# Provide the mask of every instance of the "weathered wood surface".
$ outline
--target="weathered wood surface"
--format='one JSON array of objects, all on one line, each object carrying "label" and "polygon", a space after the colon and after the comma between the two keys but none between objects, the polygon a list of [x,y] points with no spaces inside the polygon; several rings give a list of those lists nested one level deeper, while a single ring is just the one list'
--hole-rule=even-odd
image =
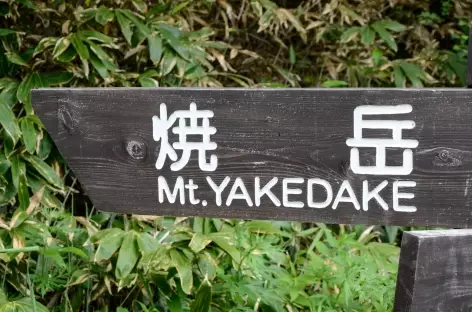
[{"label": "weathered wood surface", "polygon": [[[103,89],[41,89],[32,91],[33,105],[61,152],[97,208],[101,210],[142,214],[312,221],[334,223],[416,225],[437,225],[461,227],[470,227],[472,223],[472,90],[461,89],[210,89],[160,88],[156,89],[107,88]],[[419,140],[419,146],[413,150],[413,172],[407,176],[377,176],[354,174],[350,167],[350,149],[345,140],[353,136],[353,110],[360,105],[392,105],[411,104],[414,110],[403,117],[417,123],[414,129],[404,131],[403,138]],[[199,110],[208,109],[215,113],[209,123],[218,130],[211,138],[218,146],[215,151],[207,152],[207,158],[214,153],[218,158],[218,168],[213,172],[202,172],[198,165],[197,152],[193,150],[190,162],[182,171],[170,171],[168,158],[162,170],[155,169],[160,143],[153,140],[151,117],[159,114],[159,103],[166,103],[169,114],[178,109],[188,111],[190,102],[195,102]],[[356,210],[351,203],[342,203],[334,210],[331,205],[324,209],[306,207],[307,195],[306,180],[310,178],[321,178],[331,183],[335,197],[342,180],[349,180],[362,206],[362,182],[367,179],[370,190],[386,179],[389,184],[379,193],[389,207],[386,212],[372,199],[368,211]],[[260,206],[249,207],[245,200],[235,199],[228,208],[225,202],[236,177],[240,177],[253,197],[255,176],[260,177],[262,186],[275,176],[280,180],[271,190],[281,202],[282,178],[305,178],[305,184],[291,184],[291,188],[302,188],[302,195],[289,195],[290,201],[302,201],[306,205],[302,208],[276,207],[266,195],[262,197]],[[208,200],[207,206],[188,204],[188,197],[185,205],[158,202],[158,176],[164,176],[172,189],[177,176],[193,180],[199,187],[195,192],[195,198]],[[406,200],[404,204],[417,206],[417,212],[400,212],[392,210],[392,183],[397,180],[415,181],[414,198]],[[204,179],[208,176],[219,185],[227,175],[232,179],[223,193],[223,206],[215,205],[215,194]],[[387,165],[402,165],[402,149],[387,150]],[[361,155],[365,164],[375,161],[375,150],[371,149]],[[314,191],[314,200],[323,201],[326,195],[320,188]],[[380,138],[392,136],[383,130],[368,130]],[[168,142],[177,142],[177,135],[170,133]]]},{"label": "weathered wood surface", "polygon": [[467,84],[469,88],[472,88],[472,22],[470,25],[469,37],[468,50],[468,61],[467,80]]},{"label": "weathered wood surface", "polygon": [[468,312],[472,310],[472,230],[449,230],[421,231],[405,232],[403,236],[395,300],[394,312],[451,312]]}]

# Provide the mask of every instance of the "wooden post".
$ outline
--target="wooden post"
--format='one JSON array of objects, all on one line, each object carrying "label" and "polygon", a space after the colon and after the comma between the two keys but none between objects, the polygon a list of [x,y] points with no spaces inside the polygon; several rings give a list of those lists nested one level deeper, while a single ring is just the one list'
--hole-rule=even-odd
[{"label": "wooden post", "polygon": [[464,230],[441,230],[405,232],[402,241],[400,260],[396,291],[394,312],[454,311],[462,311],[467,312],[472,310],[472,229]]},{"label": "wooden post", "polygon": [[470,24],[469,25],[469,35],[468,54],[468,59],[467,78],[467,82],[468,88],[472,88],[472,23]]}]

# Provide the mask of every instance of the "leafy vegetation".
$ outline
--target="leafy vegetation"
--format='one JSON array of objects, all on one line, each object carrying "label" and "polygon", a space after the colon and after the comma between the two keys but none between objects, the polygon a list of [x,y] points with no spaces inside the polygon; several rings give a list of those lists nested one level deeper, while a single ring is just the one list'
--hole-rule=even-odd
[{"label": "leafy vegetation", "polygon": [[4,208],[0,220],[0,271],[1,275],[0,310],[16,311],[264,311],[389,311],[392,307],[398,257],[399,227],[375,227],[209,219],[117,215],[99,212],[82,193],[78,182],[65,164],[31,105],[30,89],[41,87],[201,86],[286,87],[444,87],[461,86],[465,84],[467,35],[472,12],[472,5],[466,0],[407,1],[321,0],[290,1],[250,0],[147,1],[141,0],[72,1],[56,0],[0,0],[0,205]]}]

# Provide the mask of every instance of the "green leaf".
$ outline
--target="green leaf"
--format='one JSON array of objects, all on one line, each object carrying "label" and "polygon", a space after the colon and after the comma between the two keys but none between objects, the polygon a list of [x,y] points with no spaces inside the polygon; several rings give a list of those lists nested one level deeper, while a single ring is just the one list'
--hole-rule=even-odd
[{"label": "green leaf", "polygon": [[98,8],[98,9],[95,16],[95,21],[100,24],[103,25],[107,24],[107,23],[112,21],[114,19],[114,15],[113,12],[104,6],[103,5]]},{"label": "green leaf", "polygon": [[117,69],[114,63],[112,62],[114,62],[113,58],[108,55],[102,47],[90,41],[88,41],[90,48],[93,52],[102,62],[105,67],[110,71],[116,71]]},{"label": "green leaf", "polygon": [[39,145],[39,149],[37,152],[37,156],[44,160],[45,159],[48,157],[52,149],[53,144],[52,140],[48,134],[48,133],[43,131],[43,137]]},{"label": "green leaf", "polygon": [[147,70],[147,71],[140,75],[138,79],[142,87],[158,87],[159,85],[158,81],[152,78],[155,77],[159,77],[159,73],[155,70],[151,69],[153,70]]},{"label": "green leaf", "polygon": [[[30,199],[28,188],[26,182],[26,178],[24,173],[20,175],[19,180],[18,193],[19,205],[19,209],[23,211],[27,209],[30,203],[29,197]],[[24,167],[24,163],[20,163],[23,165]]]},{"label": "green leaf", "polygon": [[110,227],[112,228],[107,228],[99,231],[93,234],[90,238],[93,243],[100,244],[100,242],[107,238],[114,236],[120,235],[124,235],[125,232],[120,228],[114,227]]},{"label": "green leaf", "polygon": [[22,139],[25,145],[26,149],[30,154],[34,153],[36,147],[37,135],[36,129],[34,123],[26,117],[25,117],[20,120],[20,126],[22,134]]},{"label": "green leaf", "polygon": [[88,60],[86,60],[82,58],[80,58],[83,68],[85,77],[88,78],[90,69],[89,68],[89,64]]},{"label": "green leaf", "polygon": [[146,26],[139,18],[130,11],[128,10],[119,10],[123,15],[133,23],[134,23],[137,29],[146,37],[150,35],[151,35],[151,29]]},{"label": "green leaf", "polygon": [[62,257],[59,252],[55,249],[49,248],[41,250],[40,249],[40,253],[45,256],[49,258],[55,262],[58,266],[62,268],[66,268],[66,265]]},{"label": "green leaf", "polygon": [[15,202],[15,197],[17,193],[17,188],[14,187],[12,183],[8,183],[5,188],[5,185],[1,191],[0,189],[0,204],[2,205],[11,204]]},{"label": "green leaf", "polygon": [[28,62],[32,59],[34,51],[35,50],[31,47],[29,47],[23,52],[19,54],[24,61]]},{"label": "green leaf", "polygon": [[155,5],[149,10],[147,15],[149,16],[162,14],[163,13],[167,11],[168,11],[170,4],[159,4]]},{"label": "green leaf", "polygon": [[184,8],[190,4],[190,1],[186,1],[181,3],[180,3],[174,7],[173,7],[169,13],[169,15],[174,15],[176,14]]},{"label": "green leaf", "polygon": [[321,241],[317,241],[315,244],[316,249],[317,249],[320,254],[325,256],[329,258],[331,258],[332,254],[330,249],[322,242]]},{"label": "green leaf", "polygon": [[60,38],[56,43],[53,52],[53,58],[57,58],[68,49],[68,48],[71,43],[70,39],[67,37],[62,37],[64,38]]},{"label": "green leaf", "polygon": [[6,155],[0,154],[0,176],[3,176],[10,167],[11,166],[11,162],[4,156]]},{"label": "green leaf", "polygon": [[69,72],[50,72],[46,73],[39,73],[41,79],[44,85],[48,87],[59,86],[67,83],[73,78],[73,74]]},{"label": "green leaf", "polygon": [[[10,74],[11,72],[11,63],[9,62],[8,61],[4,53],[6,52],[5,48],[4,48],[3,44],[0,44],[0,77],[4,77]],[[1,6],[1,1],[0,4]]]},{"label": "green leaf", "polygon": [[12,166],[12,176],[17,181],[11,181],[18,190],[18,197],[21,209],[26,210],[29,204],[29,195],[28,188],[26,184],[26,169],[24,161],[19,160],[18,156],[14,156],[14,166]]},{"label": "green leaf", "polygon": [[16,79],[5,77],[0,79],[0,89],[8,88],[9,87],[14,84],[18,84],[18,81]]},{"label": "green leaf", "polygon": [[[47,188],[43,190],[43,195],[41,198],[41,203],[47,207],[58,208],[62,208],[62,204]],[[43,180],[33,176],[31,173],[28,173],[27,182],[28,186],[32,189],[33,193],[35,193],[39,192],[41,188],[43,188],[46,183],[47,185],[47,182]]]},{"label": "green leaf", "polygon": [[4,141],[3,144],[3,149],[4,155],[5,155],[10,158],[13,154],[14,148],[15,148],[15,144],[12,139],[8,135],[4,135],[3,137]]},{"label": "green leaf", "polygon": [[174,51],[178,53],[181,57],[187,60],[189,59],[190,55],[188,48],[183,45],[180,39],[182,38],[182,37],[178,35],[182,32],[177,28],[170,25],[164,24],[159,24],[158,28],[163,38],[167,41]]},{"label": "green leaf", "polygon": [[425,76],[423,70],[418,65],[410,63],[404,62],[400,63],[401,68],[410,82],[412,83],[413,87],[423,87],[423,83],[422,82],[425,78]]},{"label": "green leaf", "polygon": [[132,0],[132,3],[137,10],[142,13],[146,13],[147,11],[147,7],[146,3],[142,0]]},{"label": "green leaf", "polygon": [[69,46],[66,50],[66,51],[61,54],[57,59],[60,62],[65,63],[69,63],[73,61],[77,55],[77,51],[75,50],[73,46]]},{"label": "green leaf", "polygon": [[17,97],[20,102],[24,104],[24,107],[28,115],[33,115],[33,110],[31,104],[31,89],[39,87],[43,87],[45,86],[38,73],[34,72],[28,74],[23,80],[19,86],[17,92]]},{"label": "green leaf", "polygon": [[16,32],[16,31],[8,29],[2,28],[0,28],[0,37],[5,36],[12,34],[15,34]]},{"label": "green leaf", "polygon": [[115,15],[120,26],[121,31],[127,42],[131,45],[131,41],[133,33],[131,29],[131,21],[123,15],[120,10],[115,10]]},{"label": "green leaf", "polygon": [[336,80],[328,80],[323,83],[322,86],[328,88],[333,88],[344,87],[348,86],[348,83],[344,81]]},{"label": "green leaf", "polygon": [[3,305],[8,303],[8,299],[6,295],[3,291],[0,291],[0,307],[3,306]]},{"label": "green leaf", "polygon": [[[104,260],[110,259],[112,255],[116,252],[121,245],[123,241],[123,237],[125,236],[125,232],[120,229],[116,228],[112,228],[105,230],[103,230],[97,233],[95,237],[99,238],[97,250],[95,254],[94,261],[98,262]],[[100,236],[104,237],[100,239]]]},{"label": "green leaf", "polygon": [[33,297],[24,297],[18,300],[12,301],[7,301],[5,296],[5,300],[2,300],[0,304],[0,312],[21,312],[25,311],[44,312],[50,311],[43,305],[39,302],[35,301]]},{"label": "green leaf", "polygon": [[147,233],[138,233],[140,234],[136,236],[136,240],[139,252],[142,254],[151,252],[155,251],[161,246],[157,239],[156,239]]},{"label": "green leaf", "polygon": [[209,252],[204,251],[198,254],[198,267],[201,273],[202,274],[207,277],[211,280],[215,279],[218,270],[219,264],[217,260],[217,257],[213,255]]},{"label": "green leaf", "polygon": [[93,67],[96,69],[99,74],[103,79],[107,79],[109,77],[109,73],[107,69],[100,59],[98,59],[95,55],[91,55],[90,59],[90,63],[91,61]]},{"label": "green leaf", "polygon": [[381,50],[375,48],[375,49],[372,50],[372,54],[373,62],[374,66],[380,66],[382,60],[383,54]]},{"label": "green leaf", "polygon": [[373,24],[372,23],[372,27],[377,33],[381,38],[382,40],[386,42],[389,47],[394,51],[397,52],[397,45],[393,36],[383,27],[381,23],[377,22]]},{"label": "green leaf", "polygon": [[169,251],[172,262],[175,266],[177,270],[180,280],[182,289],[186,294],[190,294],[193,286],[193,280],[192,265],[189,259],[181,252],[176,249],[172,249]]},{"label": "green leaf", "polygon": [[151,34],[153,35],[148,36],[147,41],[148,39],[149,52],[150,58],[154,64],[158,64],[162,56],[163,48],[162,44],[162,40],[159,35],[155,34]]},{"label": "green leaf", "polygon": [[378,22],[385,28],[394,31],[400,32],[406,30],[406,26],[395,21],[391,20],[384,20]]},{"label": "green leaf", "polygon": [[[209,40],[209,38],[215,34],[214,30],[208,27],[203,27],[196,31],[187,32],[186,34],[188,39],[193,39],[203,41],[200,43],[208,42],[205,40]],[[222,44],[227,48],[231,48],[231,45],[228,44],[223,42],[217,42]]]},{"label": "green leaf", "polygon": [[192,302],[190,311],[193,312],[208,312],[210,309],[210,307],[212,299],[212,286],[206,277],[200,286],[195,297],[195,300]]},{"label": "green leaf", "polygon": [[60,189],[63,189],[64,185],[62,180],[56,173],[53,168],[51,168],[48,164],[38,157],[34,155],[22,154],[23,158],[33,166],[38,173],[50,183],[56,187]]},{"label": "green leaf", "polygon": [[80,58],[83,65],[84,73],[87,78],[89,74],[89,66],[88,61],[90,58],[89,50],[80,37],[76,34],[72,34],[70,37],[71,42],[73,46],[79,55]]},{"label": "green leaf", "polygon": [[276,227],[272,222],[262,221],[247,221],[249,222],[245,223],[245,227],[252,232],[258,233],[261,234],[279,234],[280,232],[279,228]]},{"label": "green leaf", "polygon": [[290,44],[289,53],[289,59],[291,64],[294,65],[296,61],[296,55],[295,51],[292,44],[291,46]]},{"label": "green leaf", "polygon": [[19,84],[15,84],[17,85],[8,86],[10,87],[4,89],[0,94],[0,101],[1,101],[5,102],[8,107],[12,107],[14,105],[18,102],[17,97],[17,92]]},{"label": "green leaf", "polygon": [[21,175],[20,166],[20,160],[18,155],[17,155],[10,157],[11,163],[11,167],[12,183],[16,190],[19,186],[19,180]]},{"label": "green leaf", "polygon": [[362,43],[366,45],[370,45],[374,42],[375,36],[375,32],[372,28],[368,26],[364,26],[361,30],[361,39]]},{"label": "green leaf", "polygon": [[195,233],[192,238],[189,244],[189,248],[194,252],[197,253],[204,249],[212,240],[210,239],[205,235],[201,233]]},{"label": "green leaf", "polygon": [[18,87],[20,83],[16,80],[15,79],[3,78],[4,79],[0,79],[0,89],[4,89],[3,90],[0,94],[0,101],[4,101],[5,102],[7,106],[11,107],[12,106],[18,102],[17,97],[17,93]]},{"label": "green leaf", "polygon": [[90,259],[89,258],[87,254],[83,251],[80,249],[76,247],[64,247],[66,248],[62,248],[58,251],[61,252],[68,253],[72,253],[86,260]]},{"label": "green leaf", "polygon": [[346,42],[347,42],[353,39],[354,35],[358,35],[356,34],[359,33],[360,29],[359,27],[351,27],[344,31],[344,32],[341,36],[341,41]]},{"label": "green leaf", "polygon": [[122,279],[128,276],[132,271],[136,264],[138,260],[139,256],[138,248],[136,240],[136,233],[132,232],[126,234],[121,245],[116,266],[115,274],[117,278]]},{"label": "green leaf", "polygon": [[31,9],[35,9],[37,8],[35,3],[29,0],[19,0],[18,2],[27,7]]},{"label": "green leaf", "polygon": [[88,8],[86,9],[81,11],[78,15],[79,19],[81,22],[85,22],[90,20],[96,16],[98,9],[94,8]]},{"label": "green leaf", "polygon": [[388,240],[390,244],[394,244],[396,240],[398,232],[399,232],[400,228],[399,226],[385,226],[385,231],[387,235]]},{"label": "green leaf", "polygon": [[28,62],[23,59],[22,57],[17,54],[13,52],[7,52],[5,54],[8,60],[12,63],[19,65],[28,67]]},{"label": "green leaf", "polygon": [[141,87],[146,88],[154,88],[159,87],[159,85],[158,81],[152,78],[148,77],[141,77],[138,79],[141,86]]},{"label": "green leaf", "polygon": [[70,39],[73,46],[78,53],[81,58],[85,60],[88,60],[89,58],[89,52],[87,47],[82,40],[77,34],[72,34],[71,36],[70,34]]},{"label": "green leaf", "polygon": [[42,39],[41,40],[36,47],[33,53],[33,56],[35,56],[43,51],[49,47],[54,45],[57,43],[57,39],[53,37],[46,37]]},{"label": "green leaf", "polygon": [[6,102],[1,99],[0,100],[0,123],[2,126],[4,130],[12,140],[16,143],[20,137],[21,133],[14,114],[11,109],[7,104]]},{"label": "green leaf", "polygon": [[167,300],[167,305],[169,312],[182,312],[186,311],[182,308],[183,300],[175,293]]},{"label": "green leaf", "polygon": [[170,51],[166,51],[160,63],[160,76],[164,76],[170,73],[177,63],[177,56],[173,53]]},{"label": "green leaf", "polygon": [[197,233],[203,233],[204,229],[204,225],[205,219],[200,217],[194,217],[193,220],[193,231]]},{"label": "green leaf", "polygon": [[78,32],[78,34],[81,38],[85,39],[98,41],[102,43],[109,44],[109,45],[113,44],[114,40],[113,38],[106,35],[102,33],[92,30],[83,30]]},{"label": "green leaf", "polygon": [[230,255],[235,263],[239,264],[241,260],[241,254],[235,246],[234,247],[235,238],[230,236],[230,233],[220,232],[215,232],[217,233],[212,233],[208,235],[211,240],[216,244],[223,250]]}]

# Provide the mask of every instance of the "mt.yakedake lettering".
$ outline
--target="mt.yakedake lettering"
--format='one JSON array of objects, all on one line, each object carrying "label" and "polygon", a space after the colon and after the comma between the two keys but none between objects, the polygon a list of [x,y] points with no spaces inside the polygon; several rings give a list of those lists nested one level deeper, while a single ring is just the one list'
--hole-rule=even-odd
[{"label": "mt.yakedake lettering", "polygon": [[[212,180],[211,176],[207,176],[206,181],[213,191],[215,196],[215,202],[217,206],[231,206],[234,200],[243,200],[248,207],[260,206],[262,196],[267,196],[275,207],[298,208],[326,208],[330,205],[333,210],[337,208],[340,202],[351,203],[354,209],[368,211],[370,200],[376,200],[379,206],[384,210],[388,210],[389,206],[379,193],[388,185],[388,181],[383,181],[370,191],[368,179],[362,182],[362,197],[360,202],[348,180],[341,182],[333,201],[333,188],[328,181],[318,178],[305,179],[298,177],[278,179],[276,176],[261,188],[259,176],[254,178],[254,188],[253,192],[248,191],[242,178],[235,177],[225,202],[222,198],[222,193],[231,181],[230,177],[226,176],[219,186]],[[386,115],[411,113],[412,109],[410,104],[391,106],[384,106],[366,105],[357,107],[354,111],[354,138],[347,139],[346,144],[351,147],[351,165],[353,172],[368,175],[408,175],[413,169],[412,151],[408,148],[418,147],[418,140],[402,140],[402,130],[415,128],[415,123],[410,120],[363,120],[364,115]],[[169,168],[173,171],[179,171],[189,162],[192,151],[198,152],[198,160],[199,168],[203,171],[216,171],[218,164],[217,156],[211,155],[209,163],[206,159],[206,151],[214,151],[217,147],[217,143],[210,141],[210,135],[216,134],[217,128],[210,126],[209,119],[215,115],[211,110],[198,111],[196,103],[191,102],[188,110],[176,111],[167,118],[167,107],[165,103],[160,103],[160,116],[152,116],[153,135],[154,141],[162,141],[156,164],[157,170],[162,169],[167,155],[173,162]],[[193,205],[207,206],[209,199],[196,199],[194,192],[198,187],[191,178],[186,185],[183,177],[179,176],[176,181],[172,192],[164,176],[159,176],[158,183],[159,203],[165,203],[167,198],[169,203],[175,203],[178,196],[180,204],[184,205],[188,195],[188,202]],[[392,198],[391,206],[394,211],[405,212],[416,212],[416,206],[399,205],[399,199],[414,199],[414,193],[399,193],[399,187],[416,187],[415,181],[394,181],[391,188]],[[386,147],[403,148],[403,166],[386,166]],[[360,166],[359,148],[374,147],[376,154],[374,166]],[[363,129],[388,129],[392,131],[392,138],[363,138]],[[314,185],[321,187],[326,196],[324,201],[313,201]],[[168,131],[178,118],[178,126],[172,128],[172,132],[178,135],[179,141],[171,145],[168,141]],[[277,198],[271,190],[280,179],[282,184],[282,199]],[[306,194],[306,201],[293,201],[289,199],[289,195],[300,195]],[[201,136],[201,142],[187,142],[187,135]],[[182,150],[182,155],[179,161],[174,149]]]},{"label": "mt.yakedake lettering", "polygon": [[[282,190],[282,196],[281,201],[271,190],[280,180],[274,176],[268,183],[261,187],[260,178],[255,176],[254,189],[248,189],[241,178],[231,179],[228,175],[219,185],[215,183],[210,176],[206,176],[206,181],[213,191],[216,205],[221,206],[231,206],[234,200],[241,200],[249,207],[255,206],[260,207],[262,196],[267,196],[275,207],[298,208],[325,208],[330,207],[335,210],[341,202],[349,203],[357,210],[369,211],[369,201],[376,200],[383,210],[389,210],[389,204],[380,196],[379,192],[387,188],[388,181],[384,181],[370,190],[368,181],[363,181],[361,201],[357,198],[353,188],[347,179],[338,187],[333,201],[333,188],[328,181],[317,178],[308,179],[298,178],[281,178]],[[200,200],[195,197],[195,191],[198,187],[191,178],[186,184],[183,177],[178,176],[172,191],[164,176],[159,176],[158,181],[159,203],[166,203],[166,198],[169,203],[178,202],[183,205],[187,202],[193,205],[207,206],[208,202],[206,199]],[[417,207],[399,204],[399,199],[411,199],[415,197],[413,193],[400,192],[400,188],[412,188],[416,186],[415,181],[395,181],[390,185],[393,201],[390,207],[395,211],[402,212],[415,212]],[[313,195],[316,192],[324,193],[325,201],[314,201]],[[305,195],[306,201],[292,201],[289,195]],[[230,189],[225,201],[223,197],[223,191]]]}]

